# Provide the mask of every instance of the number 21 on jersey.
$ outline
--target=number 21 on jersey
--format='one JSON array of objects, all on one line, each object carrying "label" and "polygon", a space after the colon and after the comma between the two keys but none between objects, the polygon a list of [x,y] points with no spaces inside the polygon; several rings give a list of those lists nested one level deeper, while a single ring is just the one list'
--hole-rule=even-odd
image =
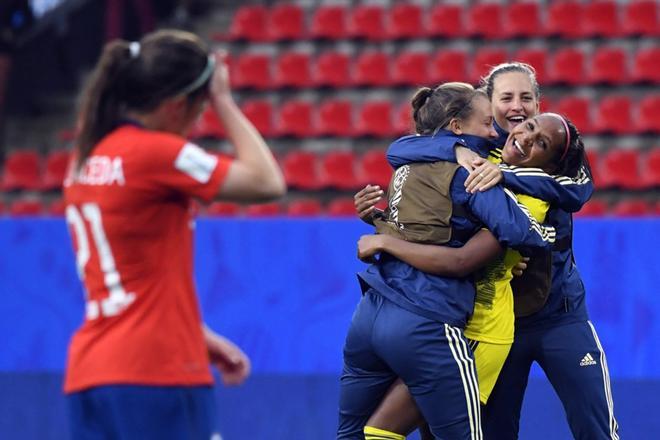
[{"label": "number 21 on jersey", "polygon": [[91,300],[86,288],[86,319],[91,320],[101,317],[108,317],[117,316],[135,300],[135,294],[126,292],[122,285],[120,275],[116,268],[115,261],[103,227],[101,211],[97,203],[83,203],[80,210],[75,205],[66,205],[66,219],[72,230],[76,240],[76,263],[79,276],[84,284],[85,272],[85,267],[88,263],[91,251],[90,242],[85,225],[87,221],[92,237],[92,241],[98,254],[100,266],[108,296],[100,300]]}]

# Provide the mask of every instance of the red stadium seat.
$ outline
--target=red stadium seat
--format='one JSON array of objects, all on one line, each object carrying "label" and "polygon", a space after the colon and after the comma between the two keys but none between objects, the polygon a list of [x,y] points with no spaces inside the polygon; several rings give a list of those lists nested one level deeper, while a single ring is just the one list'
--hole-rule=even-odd
[{"label": "red stadium seat", "polygon": [[627,54],[624,49],[612,47],[604,47],[598,49],[594,54],[591,60],[591,68],[588,77],[589,82],[593,83],[618,84],[627,83],[629,79],[627,60]]},{"label": "red stadium seat", "polygon": [[317,58],[315,66],[313,69],[313,81],[316,86],[328,86],[340,88],[349,86],[351,81],[349,68],[350,64],[350,56],[344,53],[331,51],[323,53]]},{"label": "red stadium seat", "polygon": [[584,30],[583,36],[615,37],[620,35],[621,30],[618,15],[618,8],[615,0],[596,0],[584,3],[584,12],[582,25]]},{"label": "red stadium seat", "polygon": [[647,216],[653,214],[652,208],[648,202],[642,199],[638,199],[625,199],[620,201],[613,206],[609,213],[619,217],[636,217]]},{"label": "red stadium seat", "polygon": [[231,78],[233,82],[233,86],[237,88],[254,88],[262,90],[267,89],[271,86],[270,64],[271,60],[269,55],[252,53],[243,53],[232,65],[232,74]]},{"label": "red stadium seat", "polygon": [[567,38],[579,38],[583,36],[582,20],[583,16],[583,6],[577,1],[570,0],[559,2],[548,2],[547,16],[545,25],[545,34],[553,36],[559,36]]},{"label": "red stadium seat", "polygon": [[322,158],[320,166],[320,180],[324,187],[342,190],[353,190],[359,187],[355,172],[356,157],[352,151],[333,151],[328,153]]},{"label": "red stadium seat", "polygon": [[471,84],[478,84],[482,78],[489,72],[492,67],[507,61],[508,57],[507,51],[505,49],[491,48],[486,48],[478,49],[473,58],[473,64],[470,76]]},{"label": "red stadium seat", "polygon": [[635,36],[639,35],[650,36],[656,36],[660,35],[660,27],[658,21],[658,5],[656,0],[639,0],[622,4],[623,9],[622,30],[624,35],[630,35]]},{"label": "red stadium seat", "polygon": [[546,96],[542,96],[539,102],[539,109],[540,113],[542,113],[552,111],[553,106],[553,102]]},{"label": "red stadium seat", "polygon": [[579,211],[574,214],[575,217],[600,217],[605,216],[608,210],[608,206],[606,202],[602,200],[598,199],[591,199]]},{"label": "red stadium seat", "polygon": [[4,172],[2,176],[2,189],[7,191],[16,190],[36,190],[40,188],[41,180],[41,175],[40,171],[41,165],[41,159],[39,155],[36,151],[30,149],[14,150],[7,155],[4,166]]},{"label": "red stadium seat", "polygon": [[393,125],[393,120],[392,116],[393,110],[391,101],[374,100],[363,103],[357,114],[355,134],[359,136],[390,137],[396,135]]},{"label": "red stadium seat", "polygon": [[8,214],[11,216],[17,217],[26,216],[35,216],[43,214],[44,208],[41,202],[37,199],[27,198],[15,200],[9,207]]},{"label": "red stadium seat", "polygon": [[609,151],[602,159],[599,168],[600,180],[599,188],[611,188],[638,189],[642,187],[643,183],[640,178],[639,154],[636,149],[617,149]]},{"label": "red stadium seat", "polygon": [[45,169],[42,181],[42,189],[49,190],[61,189],[67,171],[70,158],[70,153],[65,150],[59,150],[51,152],[47,157],[45,164]]},{"label": "red stadium seat", "polygon": [[388,56],[385,52],[367,51],[359,55],[355,61],[354,68],[353,79],[355,85],[364,86],[391,86],[390,61]]},{"label": "red stadium seat", "polygon": [[631,109],[632,105],[630,97],[623,95],[611,95],[603,98],[597,106],[594,119],[594,131],[601,133],[607,133],[622,134],[632,132],[634,129],[632,122],[632,115]]},{"label": "red stadium seat", "polygon": [[636,53],[632,70],[632,80],[638,82],[643,82],[660,83],[660,69],[657,67],[660,66],[660,47],[650,47],[648,48],[640,48]]},{"label": "red stadium seat", "polygon": [[411,102],[405,101],[399,105],[395,112],[395,119],[394,124],[395,130],[395,134],[400,136],[412,134],[416,131],[415,130],[414,123],[412,117],[412,111]]},{"label": "red stadium seat", "polygon": [[292,136],[302,138],[311,136],[315,134],[313,125],[312,112],[313,105],[310,102],[302,100],[292,100],[286,102],[280,107],[279,116],[275,128],[275,134],[282,136]]},{"label": "red stadium seat", "polygon": [[428,26],[428,35],[432,37],[459,37],[465,35],[465,29],[463,23],[463,9],[461,5],[453,4],[437,4],[431,9]]},{"label": "red stadium seat", "polygon": [[569,95],[561,99],[556,106],[556,112],[567,117],[576,126],[580,133],[588,134],[593,132],[590,114],[592,102],[587,97],[573,96]]},{"label": "red stadium seat", "polygon": [[348,25],[347,29],[350,36],[356,38],[363,38],[374,41],[379,41],[385,38],[384,13],[384,9],[382,6],[373,4],[359,4],[353,8],[348,20]]},{"label": "red stadium seat", "polygon": [[540,48],[522,48],[516,52],[512,59],[521,62],[526,63],[532,66],[536,72],[537,82],[541,84],[545,84],[547,77],[547,50]]},{"label": "red stadium seat", "polygon": [[600,155],[596,150],[586,149],[587,159],[591,169],[592,180],[594,184],[594,187],[600,187],[600,171],[599,171],[601,160]]},{"label": "red stadium seat", "polygon": [[403,51],[394,59],[392,69],[392,82],[396,85],[423,86],[428,84],[429,77],[428,73],[429,61],[429,55],[425,52],[413,52]]},{"label": "red stadium seat", "polygon": [[312,17],[310,28],[310,35],[314,38],[320,38],[337,40],[338,39],[343,39],[347,37],[347,29],[346,20],[347,12],[345,6],[337,5],[319,5],[316,9]]},{"label": "red stadium seat", "polygon": [[436,53],[430,61],[429,78],[431,84],[438,84],[450,81],[464,81],[467,76],[467,66],[468,54],[462,50],[453,50],[441,50]]},{"label": "red stadium seat", "polygon": [[529,2],[522,2],[512,3],[504,10],[503,28],[505,35],[509,37],[528,37],[541,36],[542,32],[539,19],[539,7],[537,3]]},{"label": "red stadium seat", "polygon": [[251,5],[249,6],[243,6],[238,9],[234,17],[230,26],[229,35],[230,39],[235,40],[268,41],[268,28],[267,24],[268,20],[268,11],[265,6],[257,5]]},{"label": "red stadium seat", "polygon": [[555,52],[550,62],[548,80],[554,83],[560,83],[572,85],[580,84],[584,82],[585,73],[584,62],[584,54],[581,49],[570,47],[566,47]]},{"label": "red stadium seat", "polygon": [[191,139],[208,138],[224,138],[226,134],[224,127],[212,107],[208,106],[195,123],[189,135]]},{"label": "red stadium seat", "polygon": [[387,188],[393,171],[386,158],[384,149],[368,150],[360,159],[358,162],[358,180],[361,185],[372,184],[379,185],[383,188]]},{"label": "red stadium seat", "polygon": [[321,184],[319,178],[319,160],[315,153],[307,151],[291,151],[283,158],[282,168],[287,185],[298,189],[307,190],[315,190],[320,188]]},{"label": "red stadium seat", "polygon": [[394,4],[389,13],[389,26],[386,27],[387,37],[393,39],[397,39],[418,38],[424,35],[425,29],[423,19],[423,11],[421,6],[409,3]]},{"label": "red stadium seat", "polygon": [[242,102],[241,109],[245,116],[253,123],[256,128],[263,136],[267,137],[273,135],[273,111],[271,103],[266,100],[251,100]]},{"label": "red stadium seat", "polygon": [[642,185],[646,188],[655,188],[660,187],[660,146],[656,146],[643,157],[640,164],[641,168],[641,175]]},{"label": "red stadium seat", "polygon": [[321,104],[318,110],[318,114],[317,133],[321,135],[342,136],[351,136],[353,132],[352,102],[347,100],[327,100]]},{"label": "red stadium seat", "polygon": [[207,216],[224,216],[231,217],[239,215],[241,212],[241,208],[239,204],[231,202],[214,202],[207,206],[203,213]]},{"label": "red stadium seat", "polygon": [[291,201],[287,206],[286,211],[287,215],[297,217],[301,217],[316,216],[320,215],[322,211],[322,207],[320,201],[316,199],[306,198]]},{"label": "red stadium seat", "polygon": [[47,205],[46,210],[46,214],[50,216],[65,217],[66,207],[62,198],[58,198]]},{"label": "red stadium seat", "polygon": [[638,114],[635,120],[635,127],[637,132],[649,133],[653,133],[657,134],[660,133],[660,94],[647,96],[640,100],[638,104]]},{"label": "red stadium seat", "polygon": [[344,197],[339,197],[341,198],[336,198],[330,201],[327,207],[326,211],[328,216],[337,217],[352,217],[357,218],[357,214],[355,209],[354,202],[352,198]]},{"label": "red stadium seat", "polygon": [[293,4],[277,4],[272,7],[268,22],[268,30],[270,39],[276,41],[301,39],[305,37],[304,16],[304,11],[300,6]]},{"label": "red stadium seat", "polygon": [[290,87],[303,88],[311,86],[312,82],[310,72],[310,54],[299,52],[288,52],[280,56],[275,62],[274,75],[274,85],[278,87]]},{"label": "red stadium seat", "polygon": [[274,203],[254,204],[248,205],[245,209],[245,215],[249,217],[271,217],[280,215],[283,212],[281,207],[278,203],[272,202]]},{"label": "red stadium seat", "polygon": [[476,3],[467,9],[466,24],[467,34],[471,36],[482,37],[488,39],[496,39],[505,37],[505,33],[502,26],[502,6],[497,3]]}]

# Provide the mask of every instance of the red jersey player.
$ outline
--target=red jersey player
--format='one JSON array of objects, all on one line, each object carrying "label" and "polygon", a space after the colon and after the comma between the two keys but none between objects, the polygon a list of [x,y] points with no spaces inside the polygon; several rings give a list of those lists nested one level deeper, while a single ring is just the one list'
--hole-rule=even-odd
[{"label": "red jersey player", "polygon": [[[203,325],[193,282],[191,200],[209,201],[218,196],[238,200],[263,200],[280,196],[286,191],[282,176],[264,140],[238,109],[230,95],[226,65],[217,57],[211,56],[198,37],[182,31],[159,31],[133,43],[118,40],[107,45],[84,93],[80,118],[81,128],[75,155],[65,186],[66,216],[74,243],[78,271],[86,289],[85,321],[71,340],[64,387],[68,397],[73,438],[95,438],[102,433],[108,438],[210,439],[216,431],[209,360],[220,368],[225,384],[239,384],[249,375],[249,359],[239,348]],[[237,156],[232,160],[210,154],[183,138],[199,115],[207,99],[224,124]]]}]

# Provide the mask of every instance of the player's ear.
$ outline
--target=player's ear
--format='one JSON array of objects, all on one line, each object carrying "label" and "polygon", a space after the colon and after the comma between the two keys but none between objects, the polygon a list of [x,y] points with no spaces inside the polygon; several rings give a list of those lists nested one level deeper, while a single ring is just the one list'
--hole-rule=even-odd
[{"label": "player's ear", "polygon": [[461,135],[462,134],[461,121],[456,118],[452,118],[448,125],[448,129],[452,131],[453,133],[457,135]]}]

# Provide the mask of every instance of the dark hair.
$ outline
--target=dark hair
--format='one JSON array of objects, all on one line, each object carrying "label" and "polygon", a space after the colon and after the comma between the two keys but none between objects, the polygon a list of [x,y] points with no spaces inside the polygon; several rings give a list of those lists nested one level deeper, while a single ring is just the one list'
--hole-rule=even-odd
[{"label": "dark hair", "polygon": [[487,75],[481,79],[480,85],[484,88],[488,96],[488,98],[492,100],[495,80],[501,74],[512,72],[518,72],[526,74],[529,78],[533,89],[534,95],[537,100],[540,98],[540,88],[536,76],[536,71],[531,65],[520,62],[509,62],[507,63],[502,63],[493,67]]},{"label": "dark hair", "polygon": [[439,85],[434,89],[427,87],[419,88],[411,100],[416,133],[426,135],[433,134],[450,123],[451,119],[456,118],[460,120],[466,120],[471,116],[474,110],[472,103],[474,97],[480,95],[488,98],[482,90],[476,90],[470,84],[459,82],[450,82]]},{"label": "dark hair", "polygon": [[562,115],[560,115],[564,120],[568,126],[570,137],[570,143],[564,156],[563,149],[557,159],[557,169],[556,174],[574,178],[578,177],[578,173],[583,166],[588,174],[589,178],[593,180],[591,169],[581,135],[575,125],[568,119]]},{"label": "dark hair", "polygon": [[98,141],[118,126],[126,111],[149,112],[158,107],[164,100],[180,94],[186,95],[190,103],[206,93],[211,75],[192,90],[187,89],[207,71],[209,64],[208,49],[199,37],[191,33],[174,30],[161,30],[147,35],[138,43],[133,43],[123,40],[115,40],[107,44],[83,92],[79,116],[79,134],[77,142],[77,165],[81,166]]}]

